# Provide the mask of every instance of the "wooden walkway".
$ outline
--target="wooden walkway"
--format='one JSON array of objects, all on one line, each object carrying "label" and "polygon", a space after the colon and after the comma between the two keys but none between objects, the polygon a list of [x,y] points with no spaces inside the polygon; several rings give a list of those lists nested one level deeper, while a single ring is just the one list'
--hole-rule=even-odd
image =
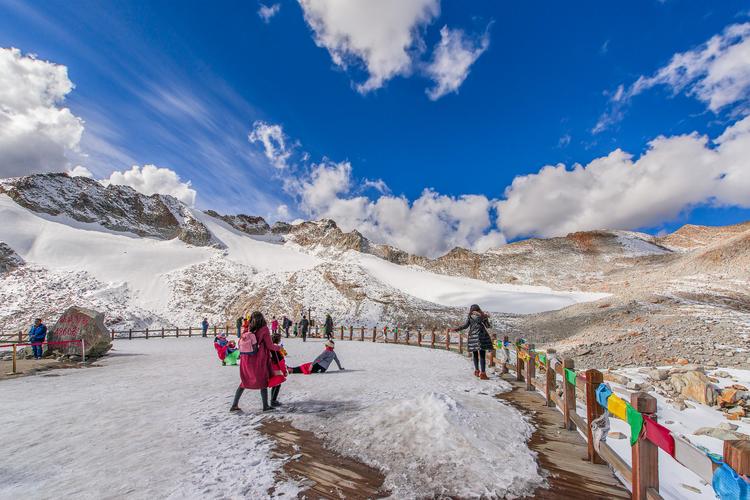
[{"label": "wooden walkway", "polygon": [[622,485],[607,465],[593,464],[587,460],[587,446],[584,439],[575,431],[564,430],[562,426],[562,414],[555,408],[546,406],[544,399],[534,391],[526,391],[524,382],[517,382],[514,376],[504,374],[503,378],[513,386],[513,391],[497,396],[507,401],[523,413],[529,416],[536,429],[529,443],[529,447],[538,453],[539,465],[549,484],[548,488],[540,489],[528,498],[539,499],[628,499],[632,496]]}]

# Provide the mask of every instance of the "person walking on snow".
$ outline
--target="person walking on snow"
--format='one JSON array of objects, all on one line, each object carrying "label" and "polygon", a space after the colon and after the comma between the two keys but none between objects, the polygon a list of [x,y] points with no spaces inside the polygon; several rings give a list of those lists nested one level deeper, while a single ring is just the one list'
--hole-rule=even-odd
[{"label": "person walking on snow", "polygon": [[490,327],[489,316],[481,310],[479,306],[475,304],[470,307],[466,322],[463,326],[449,330],[455,332],[461,331],[468,328],[468,351],[472,353],[475,370],[473,374],[483,380],[487,380],[486,369],[486,352],[493,349],[492,341],[488,331]]},{"label": "person walking on snow", "polygon": [[207,332],[209,327],[209,323],[206,317],[204,317],[202,323],[201,322],[202,333],[202,337],[207,337]]},{"label": "person walking on snow", "polygon": [[300,322],[300,331],[302,336],[303,342],[306,342],[306,339],[308,331],[309,325],[309,321],[305,315],[303,315],[303,317],[301,321]]},{"label": "person walking on snow", "polygon": [[248,331],[242,334],[239,345],[240,353],[240,372],[241,382],[235,393],[234,400],[230,411],[240,411],[239,400],[245,389],[260,390],[263,407],[263,411],[269,411],[276,408],[268,402],[268,393],[269,381],[272,375],[272,366],[271,351],[278,351],[282,348],[272,343],[270,333],[266,321],[261,312],[255,310],[250,318]]},{"label": "person walking on snow", "polygon": [[32,345],[32,352],[35,359],[41,359],[43,352],[43,342],[46,340],[47,328],[42,322],[41,318],[36,318],[33,325],[28,332],[29,341]]},{"label": "person walking on snow", "polygon": [[272,335],[276,335],[278,331],[279,325],[279,323],[275,316],[272,319],[271,325],[271,329]]},{"label": "person walking on snow", "polygon": [[332,318],[330,314],[327,314],[324,326],[324,330],[325,336],[330,341],[333,337],[333,329],[334,327]]},{"label": "person walking on snow", "polygon": [[318,373],[322,373],[326,372],[332,362],[335,361],[339,369],[340,370],[344,370],[335,352],[334,353],[335,344],[333,340],[328,340],[325,344],[325,349],[313,362],[290,368],[290,373],[301,373],[305,374]]},{"label": "person walking on snow", "polygon": [[291,321],[285,314],[282,319],[282,328],[283,328],[285,332],[286,338],[289,338],[289,329],[291,326]]}]

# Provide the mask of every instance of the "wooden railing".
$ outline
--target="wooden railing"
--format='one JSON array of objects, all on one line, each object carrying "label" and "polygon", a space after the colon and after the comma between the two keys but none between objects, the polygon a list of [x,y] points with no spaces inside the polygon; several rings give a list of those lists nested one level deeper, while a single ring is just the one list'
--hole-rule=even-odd
[{"label": "wooden railing", "polygon": [[[526,389],[536,391],[544,398],[548,406],[557,408],[561,413],[563,428],[580,432],[586,440],[589,460],[595,463],[607,463],[630,487],[633,499],[641,500],[662,498],[659,493],[659,448],[643,431],[631,447],[631,466],[605,442],[595,443],[592,422],[604,413],[604,409],[596,399],[596,390],[604,381],[602,372],[594,369],[576,372],[573,359],[567,358],[559,359],[554,350],[536,351],[533,344],[518,343],[511,344],[505,336],[502,346],[507,361],[515,357],[515,362],[500,362],[501,371],[507,373],[513,370],[517,381],[525,381]],[[695,447],[682,436],[671,434],[676,444],[672,458],[712,485],[713,473],[718,466],[705,452]],[[746,476],[750,473],[750,441],[724,441],[723,461],[737,473]],[[656,423],[657,399],[645,392],[635,392],[630,395],[630,406]],[[577,413],[577,400],[585,405],[586,413],[585,418]]]},{"label": "wooden railing", "polygon": [[[631,466],[604,441],[595,443],[592,422],[605,411],[596,399],[596,390],[604,380],[602,372],[594,369],[576,372],[573,358],[558,358],[554,349],[538,352],[533,344],[517,342],[511,344],[506,336],[498,347],[504,354],[504,360],[497,360],[494,352],[490,352],[489,366],[498,366],[502,373],[514,373],[517,381],[525,382],[526,390],[537,391],[549,407],[556,407],[561,413],[562,427],[571,431],[579,431],[586,441],[588,459],[595,463],[608,464],[631,489],[633,500],[661,499],[659,492],[659,457],[657,445],[641,433],[631,448]],[[339,326],[334,329],[334,338],[340,340],[402,344],[456,351],[461,354],[465,352],[466,338],[464,334],[435,329],[406,329],[357,326]],[[675,442],[680,444],[675,449],[673,458],[708,483],[712,483],[713,472],[717,466],[706,454],[679,435],[673,435]],[[198,336],[202,334],[202,327],[190,327],[184,328],[174,327],[170,328],[110,330],[112,339],[130,339]],[[750,476],[750,441],[724,441],[723,462],[743,476]],[[630,407],[656,422],[657,400],[643,391],[630,394]],[[208,329],[211,334],[237,332],[235,327],[227,325],[222,328],[215,325]],[[317,338],[322,336],[321,326],[315,326],[308,333],[308,337]],[[585,417],[577,413],[577,400],[585,407]],[[24,334],[18,333],[19,342]]]}]

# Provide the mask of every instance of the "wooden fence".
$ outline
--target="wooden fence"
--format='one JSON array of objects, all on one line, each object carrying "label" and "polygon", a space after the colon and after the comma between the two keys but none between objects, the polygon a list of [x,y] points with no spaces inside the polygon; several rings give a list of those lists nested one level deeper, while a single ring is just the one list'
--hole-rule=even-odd
[{"label": "wooden fence", "polygon": [[[604,413],[604,408],[597,400],[596,391],[604,381],[603,374],[595,368],[576,373],[573,359],[567,358],[560,359],[554,350],[537,351],[533,345],[519,342],[510,343],[507,336],[498,345],[504,359],[497,359],[494,352],[489,353],[488,365],[499,367],[502,373],[513,373],[518,381],[525,382],[526,390],[537,391],[549,407],[555,407],[560,411],[562,428],[579,432],[586,439],[589,460],[595,463],[608,464],[629,487],[635,500],[654,500],[662,498],[659,492],[659,447],[645,431],[640,433],[631,448],[631,466],[604,441],[595,443],[592,422]],[[417,331],[358,326],[339,326],[334,329],[334,338],[340,340],[402,344],[456,351],[461,354],[465,353],[466,338],[464,334],[435,329]],[[711,485],[718,464],[680,435],[671,435],[674,442],[670,456]],[[139,339],[200,336],[203,331],[200,327],[111,330],[112,339]],[[724,441],[723,462],[741,475],[750,476],[750,441]],[[634,392],[627,405],[638,414],[656,422],[657,400],[646,392]],[[209,334],[237,332],[227,324],[223,329],[216,326],[209,328]],[[321,338],[321,329],[316,325],[307,335],[312,338]],[[585,408],[585,417],[577,413],[577,401]],[[24,334],[20,333],[8,340],[21,341]]]}]

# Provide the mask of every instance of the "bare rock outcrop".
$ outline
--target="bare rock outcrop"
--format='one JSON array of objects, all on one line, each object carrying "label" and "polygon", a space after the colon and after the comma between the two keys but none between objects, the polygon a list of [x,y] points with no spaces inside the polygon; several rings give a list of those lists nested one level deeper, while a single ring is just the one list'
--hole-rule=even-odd
[{"label": "bare rock outcrop", "polygon": [[186,243],[198,246],[212,245],[212,235],[204,225],[193,216],[189,208],[171,196],[157,194],[146,196],[127,186],[113,185],[104,186],[95,180],[83,177],[71,177],[64,173],[44,173],[0,181],[0,192],[7,195],[20,205],[30,210],[55,216],[64,215],[82,223],[96,223],[112,231],[133,233],[137,235],[162,239],[178,238]]},{"label": "bare rock outcrop", "polygon": [[222,215],[212,210],[208,210],[204,212],[210,216],[222,220],[236,229],[250,235],[263,235],[268,233],[272,229],[270,227],[263,217],[242,214],[234,215]]},{"label": "bare rock outcrop", "polygon": [[4,242],[0,242],[0,275],[11,271],[23,265],[24,261],[13,249]]}]

